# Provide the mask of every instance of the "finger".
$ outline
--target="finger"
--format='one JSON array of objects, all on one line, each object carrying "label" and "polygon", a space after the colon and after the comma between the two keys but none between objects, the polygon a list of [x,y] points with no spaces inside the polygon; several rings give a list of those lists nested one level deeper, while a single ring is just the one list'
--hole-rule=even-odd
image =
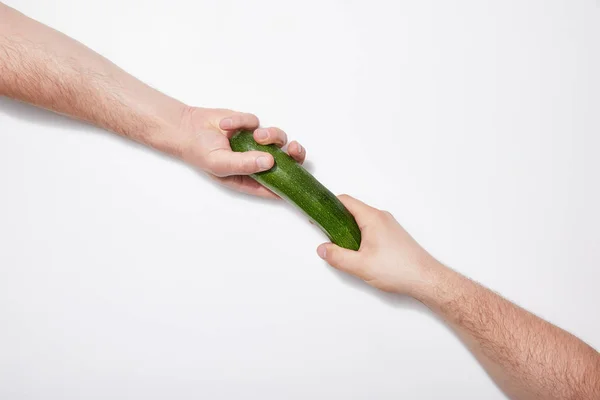
[{"label": "finger", "polygon": [[278,199],[281,198],[251,178],[246,176],[236,175],[235,176],[221,177],[215,177],[218,181],[218,182],[227,187],[242,193],[244,193],[265,198]]},{"label": "finger", "polygon": [[306,152],[302,146],[296,141],[292,141],[288,146],[288,154],[298,162],[298,163],[302,164],[305,160],[306,156]]},{"label": "finger", "polygon": [[317,249],[318,255],[333,267],[342,271],[355,275],[357,274],[361,264],[361,260],[360,253],[340,247],[332,243],[323,243]]},{"label": "finger", "polygon": [[211,152],[206,156],[207,164],[207,170],[214,175],[220,177],[235,175],[247,175],[267,170],[273,167],[274,160],[272,155],[264,152],[252,151],[238,153],[225,149],[219,149]]},{"label": "finger", "polygon": [[380,211],[374,208],[351,196],[344,194],[337,197],[340,198],[339,199],[355,218],[358,225],[361,230],[365,227],[368,222]]},{"label": "finger", "polygon": [[246,128],[252,130],[256,129],[259,125],[259,119],[255,115],[247,113],[242,113],[236,112],[224,118],[219,122],[220,129],[227,130],[236,130],[242,128]]},{"label": "finger", "polygon": [[287,137],[286,133],[282,130],[278,128],[271,127],[269,128],[260,128],[255,130],[253,137],[257,143],[265,145],[270,144],[274,144],[280,147],[284,146],[287,142]]}]

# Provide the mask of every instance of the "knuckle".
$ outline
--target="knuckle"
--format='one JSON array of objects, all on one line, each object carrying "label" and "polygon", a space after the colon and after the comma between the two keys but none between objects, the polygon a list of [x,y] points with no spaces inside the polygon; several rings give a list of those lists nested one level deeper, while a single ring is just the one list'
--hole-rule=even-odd
[{"label": "knuckle", "polygon": [[219,120],[230,117],[229,118],[233,117],[235,114],[235,112],[231,110],[222,108],[218,108],[216,109],[211,109],[209,112],[207,108],[207,113],[211,114],[214,118]]},{"label": "knuckle", "polygon": [[216,175],[217,169],[218,166],[215,158],[213,154],[208,154],[204,159],[203,163],[202,168],[208,172],[214,175]]},{"label": "knuckle", "polygon": [[260,128],[260,130],[257,130],[258,134],[255,132],[253,136],[257,142],[262,144],[269,140],[270,136],[271,136],[269,131],[268,129]]},{"label": "knuckle", "polygon": [[217,176],[218,177],[225,177],[229,175],[230,167],[229,168],[229,163],[218,163],[214,165],[213,170],[213,174]]},{"label": "knuckle", "polygon": [[244,172],[247,167],[246,165],[246,161],[242,159],[241,160],[237,160],[235,161],[229,160],[227,164],[227,168],[228,172],[235,174],[235,173],[240,172]]},{"label": "knuckle", "polygon": [[278,135],[274,138],[274,142],[280,146],[281,146],[285,145],[286,141],[286,139],[280,135]]},{"label": "knuckle", "polygon": [[240,171],[247,173],[250,173],[254,171],[256,165],[254,159],[250,158],[249,158],[242,160],[240,164]]},{"label": "knuckle", "polygon": [[374,212],[374,216],[373,217],[375,221],[380,223],[384,222],[389,218],[385,211],[378,210]]},{"label": "knuckle", "polygon": [[331,249],[330,262],[331,265],[337,268],[342,269],[346,268],[346,259],[343,253],[338,250],[339,249],[333,248],[335,249]]},{"label": "knuckle", "polygon": [[327,250],[327,255],[330,263],[333,264],[337,264],[339,261],[339,255],[336,249],[332,246],[328,246],[326,250]]},{"label": "knuckle", "polygon": [[259,122],[259,120],[257,116],[251,113],[248,113],[244,114],[244,119],[249,123],[254,124],[258,124]]},{"label": "knuckle", "polygon": [[208,164],[206,170],[208,172],[213,175],[217,177],[223,177],[227,175],[223,173],[223,170],[219,165],[215,164]]},{"label": "knuckle", "polygon": [[231,175],[235,173],[236,168],[239,164],[237,162],[229,157],[224,157],[218,159],[214,158],[210,161],[208,170],[214,175],[218,177],[226,177]]},{"label": "knuckle", "polygon": [[280,139],[283,144],[287,143],[288,137],[287,139],[287,134],[283,131],[282,130],[278,130]]}]

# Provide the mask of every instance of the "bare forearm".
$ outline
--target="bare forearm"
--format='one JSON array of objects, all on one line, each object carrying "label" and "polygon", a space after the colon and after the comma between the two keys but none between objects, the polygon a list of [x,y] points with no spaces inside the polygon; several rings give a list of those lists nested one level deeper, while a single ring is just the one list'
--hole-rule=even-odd
[{"label": "bare forearm", "polygon": [[176,137],[177,129],[185,109],[183,104],[151,88],[133,77],[109,61],[80,43],[0,3],[0,94],[83,120],[178,156],[186,138]]},{"label": "bare forearm", "polygon": [[490,375],[505,392],[515,399],[583,399],[600,398],[600,355],[592,348],[571,334],[541,319],[472,281],[445,267],[441,266],[436,269],[428,289],[422,292],[419,299],[448,322],[471,349]]}]

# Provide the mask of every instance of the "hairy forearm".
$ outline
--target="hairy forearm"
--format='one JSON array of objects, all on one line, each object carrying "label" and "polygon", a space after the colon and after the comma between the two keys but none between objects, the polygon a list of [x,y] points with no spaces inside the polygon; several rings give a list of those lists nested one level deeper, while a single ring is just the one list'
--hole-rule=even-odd
[{"label": "hairy forearm", "polygon": [[180,155],[186,139],[178,136],[177,129],[186,108],[183,104],[151,88],[133,77],[109,61],[78,42],[0,3],[0,94],[88,122],[175,155]]},{"label": "hairy forearm", "polygon": [[494,380],[507,394],[516,399],[585,399],[600,398],[600,355],[592,348],[571,334],[541,319],[476,283],[441,265],[432,274],[431,285],[418,296],[420,300],[445,320],[454,329],[470,348]]}]

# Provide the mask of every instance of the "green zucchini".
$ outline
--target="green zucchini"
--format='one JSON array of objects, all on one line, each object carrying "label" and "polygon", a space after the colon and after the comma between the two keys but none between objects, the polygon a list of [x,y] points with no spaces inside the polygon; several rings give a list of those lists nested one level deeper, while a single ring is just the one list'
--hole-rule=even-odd
[{"label": "green zucchini", "polygon": [[359,250],[361,239],[361,232],[354,218],[336,196],[325,187],[289,155],[274,145],[261,145],[255,142],[252,131],[238,131],[230,140],[231,149],[236,152],[255,151],[269,152],[273,157],[276,163],[270,170],[250,175],[255,180],[295,206],[305,213],[314,223],[320,227],[333,243],[345,248],[355,250]]}]

